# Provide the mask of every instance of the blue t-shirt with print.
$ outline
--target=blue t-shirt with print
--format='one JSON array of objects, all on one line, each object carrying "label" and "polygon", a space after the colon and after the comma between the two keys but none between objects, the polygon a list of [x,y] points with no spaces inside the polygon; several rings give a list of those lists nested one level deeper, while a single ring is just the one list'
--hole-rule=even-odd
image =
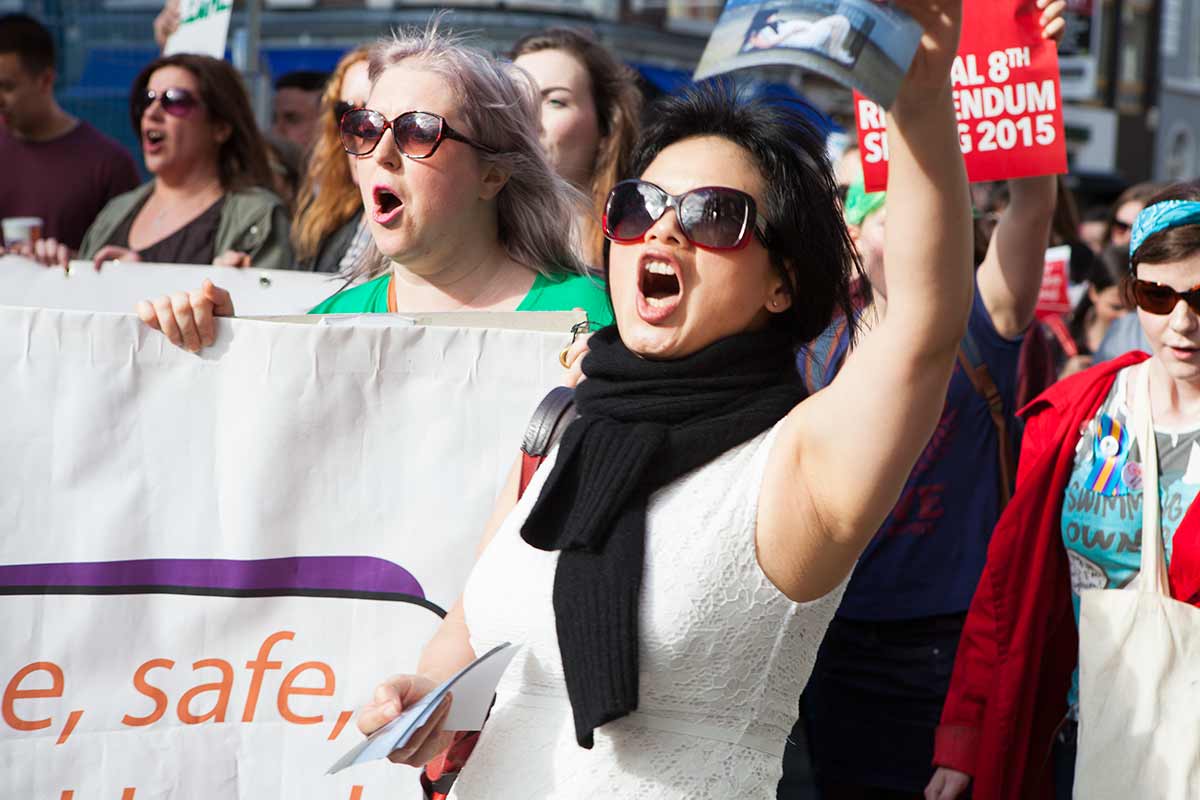
[{"label": "blue t-shirt with print", "polygon": [[[998,435],[988,407],[960,366],[956,362],[940,422],[906,483],[898,502],[858,562],[837,615],[843,618],[870,621],[902,620],[966,612],[984,567],[989,540],[1000,511]],[[995,382],[1009,416],[1014,412],[1018,362],[1022,339],[1006,339],[997,332],[977,289],[968,322],[968,332]],[[897,418],[893,424],[904,425],[905,420]]]},{"label": "blue t-shirt with print", "polygon": [[[1136,370],[1128,367],[1119,374],[1110,393],[1088,425],[1077,446],[1073,469],[1063,500],[1061,532],[1069,563],[1073,607],[1077,624],[1080,611],[1080,593],[1086,589],[1123,589],[1140,573],[1143,497],[1139,446],[1129,426],[1130,414],[1126,400],[1128,383]],[[1174,533],[1200,490],[1200,429],[1177,431],[1157,430],[1156,437],[1160,474],[1161,525],[1166,559],[1169,564]],[[1078,673],[1076,669],[1068,696],[1069,706],[1074,714],[1078,703]]]}]

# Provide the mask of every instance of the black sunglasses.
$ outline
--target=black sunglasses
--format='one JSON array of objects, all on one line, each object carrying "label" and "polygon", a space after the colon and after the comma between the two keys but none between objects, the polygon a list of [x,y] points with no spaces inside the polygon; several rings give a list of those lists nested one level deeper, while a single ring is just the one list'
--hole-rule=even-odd
[{"label": "black sunglasses", "polygon": [[606,205],[602,223],[603,234],[615,243],[626,244],[641,241],[652,226],[670,209],[674,209],[682,232],[696,246],[712,250],[731,250],[745,247],[755,235],[767,247],[767,222],[757,210],[753,197],[739,190],[717,186],[700,187],[678,195],[671,195],[653,183],[636,179],[619,182],[610,192]]},{"label": "black sunglasses", "polygon": [[148,89],[133,98],[132,106],[136,117],[140,117],[158,100],[164,112],[180,118],[188,116],[199,104],[198,100],[189,90],[180,88],[169,88],[160,93]]},{"label": "black sunglasses", "polygon": [[406,157],[419,160],[432,157],[444,139],[454,139],[487,153],[497,153],[495,149],[477,142],[454,130],[443,117],[432,112],[414,111],[405,112],[389,122],[380,112],[364,108],[348,110],[340,119],[340,131],[344,150],[351,155],[362,156],[368,155],[375,150],[387,130],[391,128],[397,147]]},{"label": "black sunglasses", "polygon": [[1200,285],[1181,292],[1169,286],[1134,278],[1130,283],[1129,292],[1134,303],[1145,312],[1157,315],[1170,314],[1183,299],[1194,313],[1200,314]]}]

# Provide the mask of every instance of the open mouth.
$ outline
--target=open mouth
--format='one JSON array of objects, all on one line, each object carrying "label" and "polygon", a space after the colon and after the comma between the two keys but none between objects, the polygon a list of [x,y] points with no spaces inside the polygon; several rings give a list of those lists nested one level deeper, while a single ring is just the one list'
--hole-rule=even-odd
[{"label": "open mouth", "polygon": [[640,289],[648,305],[655,307],[665,307],[675,302],[680,294],[680,283],[675,270],[669,263],[651,260],[644,262],[640,277]]},{"label": "open mouth", "polygon": [[380,222],[387,222],[396,216],[403,207],[403,202],[396,194],[386,187],[379,186],[374,189],[373,195],[375,205],[374,218]]},{"label": "open mouth", "polygon": [[663,322],[677,309],[682,299],[682,286],[678,264],[662,255],[647,254],[640,260],[638,283],[638,313],[643,320],[652,324]]},{"label": "open mouth", "polygon": [[144,140],[149,147],[154,148],[162,144],[166,137],[164,132],[160,130],[147,130],[144,134]]}]

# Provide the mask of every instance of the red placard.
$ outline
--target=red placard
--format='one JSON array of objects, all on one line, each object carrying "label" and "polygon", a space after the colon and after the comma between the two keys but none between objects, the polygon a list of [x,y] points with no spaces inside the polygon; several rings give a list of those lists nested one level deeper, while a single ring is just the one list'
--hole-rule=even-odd
[{"label": "red placard", "polygon": [[[961,144],[970,181],[979,182],[1064,173],[1067,169],[1057,51],[1053,42],[1041,38],[1040,13],[1034,0],[966,0],[959,52],[951,74]],[[887,182],[887,143],[885,110],[857,92],[854,98],[860,150],[867,192],[884,190]]]},{"label": "red placard", "polygon": [[1070,246],[1059,246],[1050,248],[1046,251],[1044,273],[1035,312],[1039,319],[1069,313],[1073,309],[1068,290],[1069,286],[1069,267],[1071,251]]}]

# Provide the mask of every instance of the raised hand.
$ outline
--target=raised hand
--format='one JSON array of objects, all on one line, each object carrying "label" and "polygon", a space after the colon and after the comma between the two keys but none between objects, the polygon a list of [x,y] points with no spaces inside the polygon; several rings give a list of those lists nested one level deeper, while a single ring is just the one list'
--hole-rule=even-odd
[{"label": "raised hand", "polygon": [[95,270],[99,271],[105,262],[116,261],[136,262],[141,261],[140,255],[135,251],[131,249],[114,245],[107,245],[100,248],[92,259]]},{"label": "raised hand", "polygon": [[[355,723],[364,735],[369,735],[394,719],[405,709],[411,707],[438,685],[431,680],[419,675],[402,675],[392,677],[377,687],[373,701],[361,710]],[[428,722],[416,731],[405,746],[394,751],[388,757],[390,761],[420,768],[452,744],[453,734],[442,730],[442,725],[450,709],[451,698],[447,697],[441,703]]]},{"label": "raised hand", "polygon": [[962,21],[962,0],[894,0],[894,5],[909,15],[922,26],[923,33],[911,65],[900,90],[897,101],[905,103],[918,102],[931,95],[935,95],[948,88],[950,71],[957,53]]},{"label": "raised hand", "polygon": [[1060,43],[1065,32],[1066,22],[1062,15],[1066,8],[1067,4],[1066,0],[1037,0],[1036,7],[1043,12],[1040,19],[1042,27],[1042,37]]},{"label": "raised hand", "polygon": [[30,258],[45,266],[67,268],[74,252],[64,244],[51,237],[37,239],[32,245],[24,245],[13,248],[13,252]]},{"label": "raised hand", "polygon": [[251,256],[246,253],[234,250],[228,250],[223,253],[214,259],[213,264],[217,266],[225,266],[239,268],[244,268],[252,266]]},{"label": "raised hand", "polygon": [[215,339],[214,316],[234,316],[234,307],[229,293],[206,279],[200,289],[184,292],[178,292],[151,300],[140,301],[136,307],[136,314],[149,326],[162,332],[175,345],[194,352],[211,345]]}]

